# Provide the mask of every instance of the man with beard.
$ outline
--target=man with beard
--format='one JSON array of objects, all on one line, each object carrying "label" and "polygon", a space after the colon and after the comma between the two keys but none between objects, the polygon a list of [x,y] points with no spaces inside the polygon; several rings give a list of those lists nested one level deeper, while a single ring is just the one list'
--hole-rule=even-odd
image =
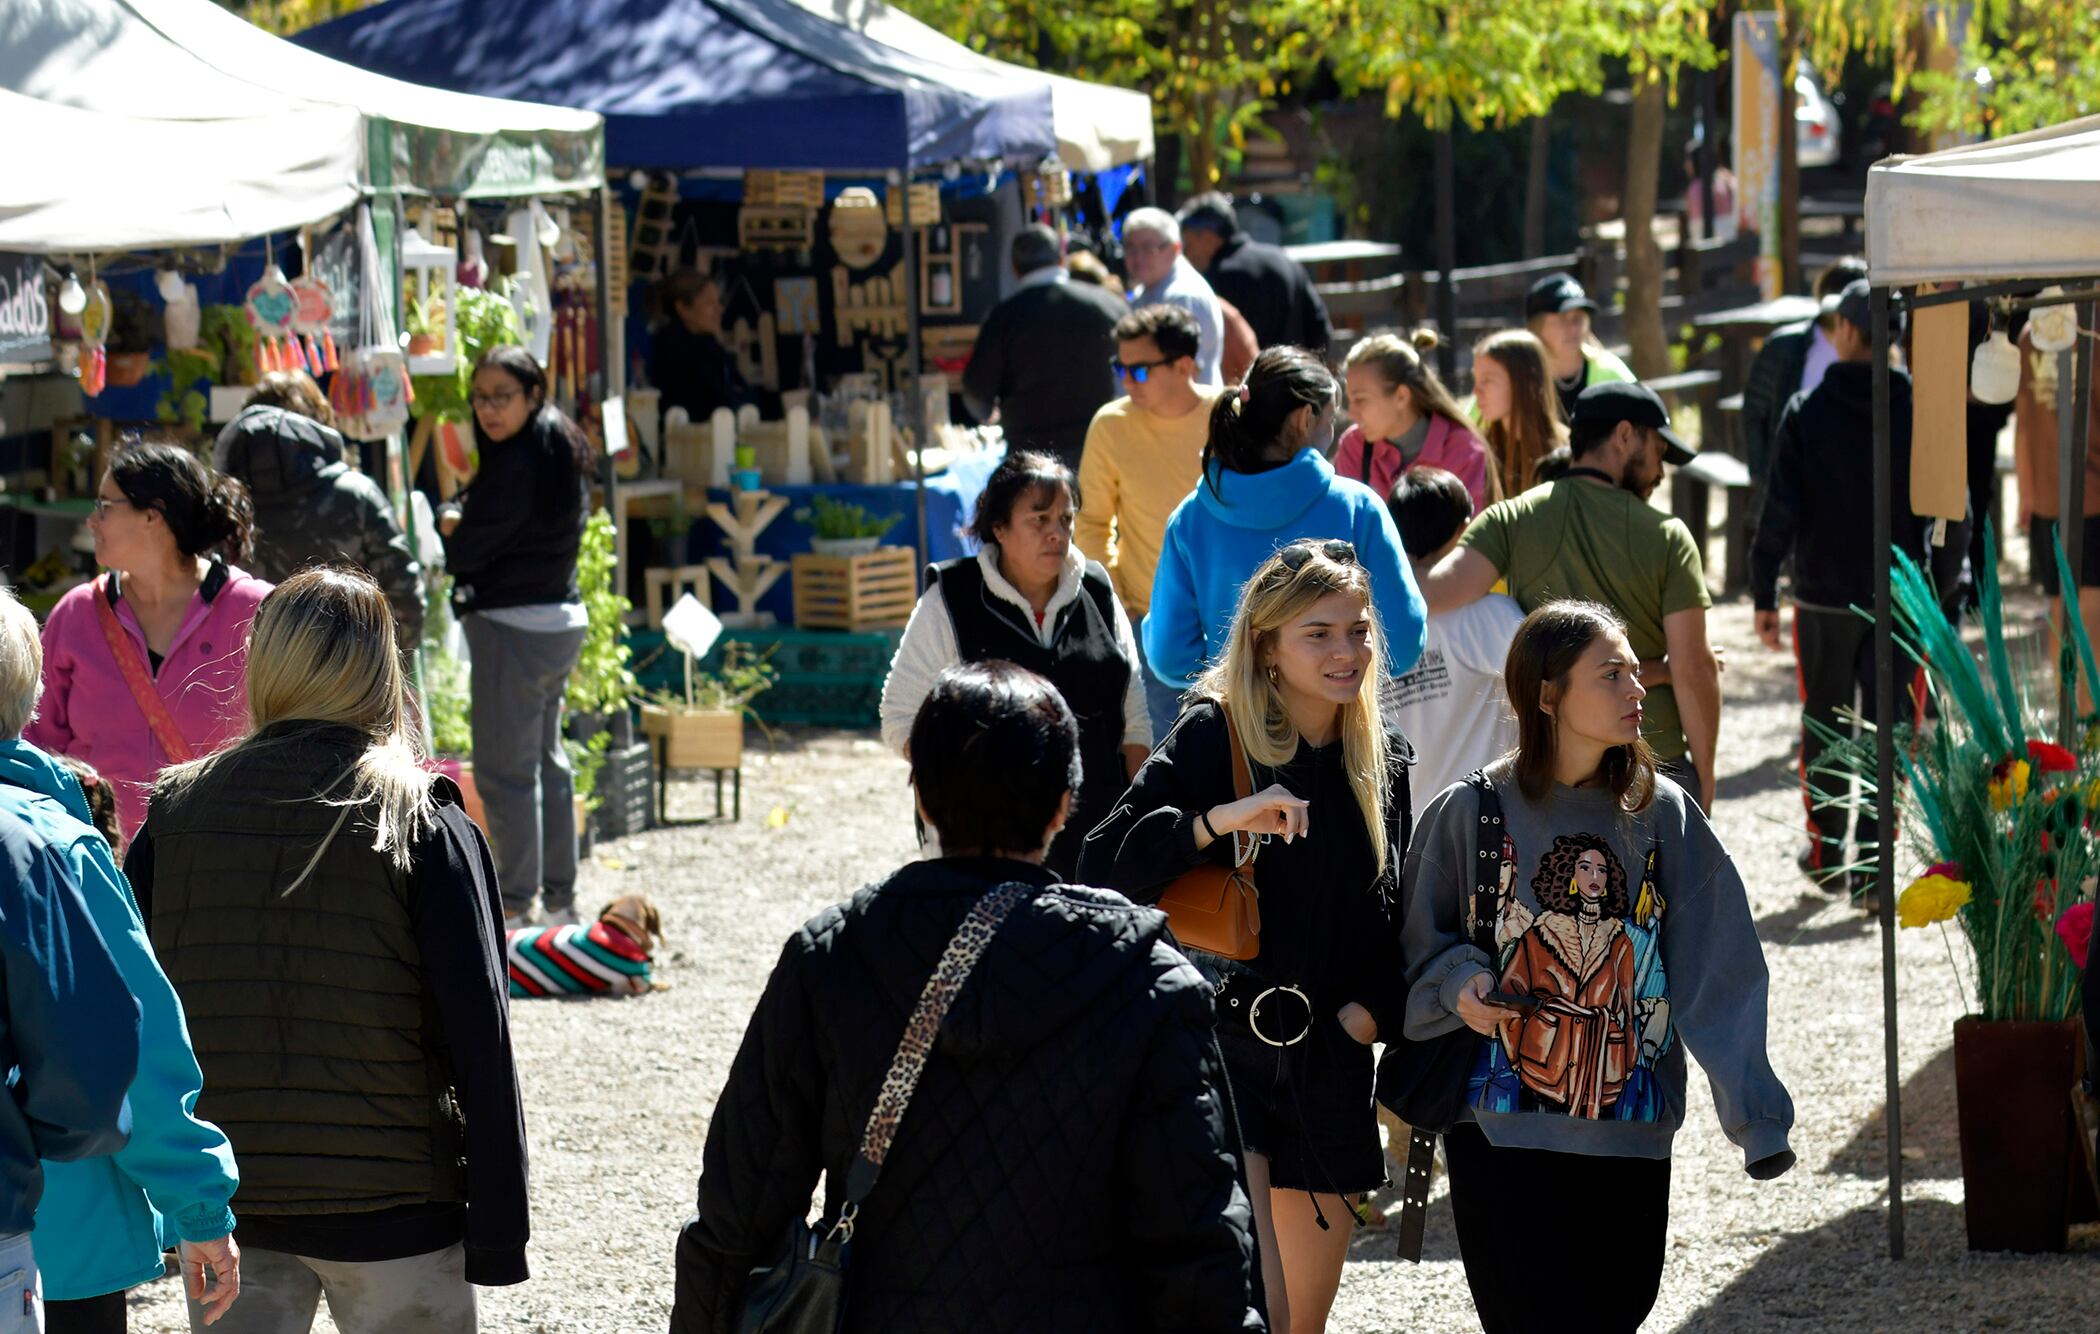
[{"label": "man with beard", "polygon": [[1610,382],[1589,386],[1577,400],[1570,432],[1571,467],[1559,479],[1488,507],[1469,527],[1461,544],[1421,582],[1431,613],[1459,608],[1490,592],[1499,580],[1526,612],[1555,599],[1580,598],[1604,603],[1625,619],[1629,642],[1643,662],[1642,678],[1648,689],[1642,731],[1662,768],[1710,811],[1720,708],[1719,665],[1707,639],[1706,612],[1711,603],[1699,552],[1683,522],[1648,504],[1668,462],[1682,466],[1697,457],[1670,429],[1667,410],[1655,393],[1639,383]]}]

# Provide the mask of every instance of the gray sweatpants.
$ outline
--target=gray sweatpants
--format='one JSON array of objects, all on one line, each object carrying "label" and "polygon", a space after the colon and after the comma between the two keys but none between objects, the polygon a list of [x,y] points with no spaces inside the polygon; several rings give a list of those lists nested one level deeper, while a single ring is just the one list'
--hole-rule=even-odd
[{"label": "gray sweatpants", "polygon": [[[255,1248],[243,1249],[240,1258],[241,1290],[226,1314],[210,1328],[210,1334],[309,1334],[323,1294],[340,1334],[473,1334],[477,1329],[476,1291],[465,1281],[462,1243],[440,1251],[390,1261],[333,1262]],[[192,1301],[188,1306],[192,1334],[205,1334],[201,1307]]]},{"label": "gray sweatpants", "polygon": [[573,907],[578,857],[572,774],[561,735],[563,695],[585,634],[583,630],[544,632],[519,630],[471,613],[461,619],[471,656],[471,721],[474,779],[484,806],[506,916],[527,912],[537,895],[549,913]]}]

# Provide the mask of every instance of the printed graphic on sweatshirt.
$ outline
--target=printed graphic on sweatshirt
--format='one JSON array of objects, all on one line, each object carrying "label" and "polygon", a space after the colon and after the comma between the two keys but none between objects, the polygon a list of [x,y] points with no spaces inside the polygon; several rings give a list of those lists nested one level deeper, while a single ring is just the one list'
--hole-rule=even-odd
[{"label": "printed graphic on sweatshirt", "polygon": [[1659,950],[1660,925],[1666,905],[1656,873],[1657,851],[1649,851],[1636,889],[1608,840],[1594,834],[1559,835],[1539,863],[1530,888],[1541,910],[1534,912],[1515,895],[1516,848],[1505,835],[1499,888],[1491,903],[1499,991],[1536,1000],[1537,1006],[1510,1019],[1497,1039],[1485,1040],[1472,1077],[1472,1103],[1477,1111],[1556,1113],[1592,1119],[1655,1121],[1661,1114],[1661,1091],[1653,1067],[1674,1041],[1666,981]]}]

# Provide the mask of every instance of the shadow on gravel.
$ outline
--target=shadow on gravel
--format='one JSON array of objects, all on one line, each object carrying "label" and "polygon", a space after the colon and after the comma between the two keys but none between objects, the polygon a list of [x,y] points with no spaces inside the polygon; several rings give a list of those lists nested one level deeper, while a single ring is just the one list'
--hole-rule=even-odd
[{"label": "shadow on gravel", "polygon": [[[1756,1262],[1677,1327],[1682,1331],[1851,1330],[1960,1330],[2008,1327],[2042,1330],[2092,1329],[2094,1236],[2074,1237],[2072,1255],[2026,1256],[1968,1253],[1960,1205],[1934,1200],[1910,1200],[1905,1211],[1907,1260],[1889,1260],[1884,1206],[1860,1208],[1819,1229],[1775,1239]],[[1673,1228],[1696,1225],[1680,1215]]]},{"label": "shadow on gravel", "polygon": [[1876,921],[1857,909],[1850,908],[1813,927],[1806,926],[1808,922],[1831,911],[1838,903],[1837,897],[1812,888],[1802,888],[1795,904],[1779,912],[1757,919],[1756,925],[1761,939],[1775,946],[1786,947],[1822,945],[1851,939],[1876,929]]},{"label": "shadow on gravel", "polygon": [[1724,774],[1716,779],[1716,800],[1732,802],[1756,796],[1769,791],[1794,789],[1798,782],[1795,767],[1797,755],[1795,747],[1790,743],[1784,751],[1760,760],[1752,767],[1739,772]]},{"label": "shadow on gravel", "polygon": [[[1906,1180],[1957,1180],[1961,1175],[1952,1047],[1951,1042],[1907,1080],[1901,1088],[1905,1156],[1903,1170]],[[1882,1179],[1886,1171],[1883,1109],[1879,1109],[1832,1158],[1824,1171],[1868,1179]]]}]

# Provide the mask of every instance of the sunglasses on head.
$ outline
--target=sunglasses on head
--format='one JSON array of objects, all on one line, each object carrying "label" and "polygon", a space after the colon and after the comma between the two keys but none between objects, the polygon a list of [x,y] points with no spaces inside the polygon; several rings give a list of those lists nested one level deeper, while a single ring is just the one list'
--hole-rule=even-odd
[{"label": "sunglasses on head", "polygon": [[1128,363],[1112,359],[1110,365],[1113,373],[1120,379],[1128,379],[1138,384],[1146,384],[1152,371],[1172,364],[1171,359],[1162,358],[1151,362]]},{"label": "sunglasses on head", "polygon": [[1339,564],[1352,565],[1357,561],[1355,549],[1350,542],[1342,540],[1329,540],[1320,542],[1305,541],[1295,542],[1278,551],[1278,557],[1286,570],[1295,573],[1302,569],[1315,554],[1322,555]]}]

